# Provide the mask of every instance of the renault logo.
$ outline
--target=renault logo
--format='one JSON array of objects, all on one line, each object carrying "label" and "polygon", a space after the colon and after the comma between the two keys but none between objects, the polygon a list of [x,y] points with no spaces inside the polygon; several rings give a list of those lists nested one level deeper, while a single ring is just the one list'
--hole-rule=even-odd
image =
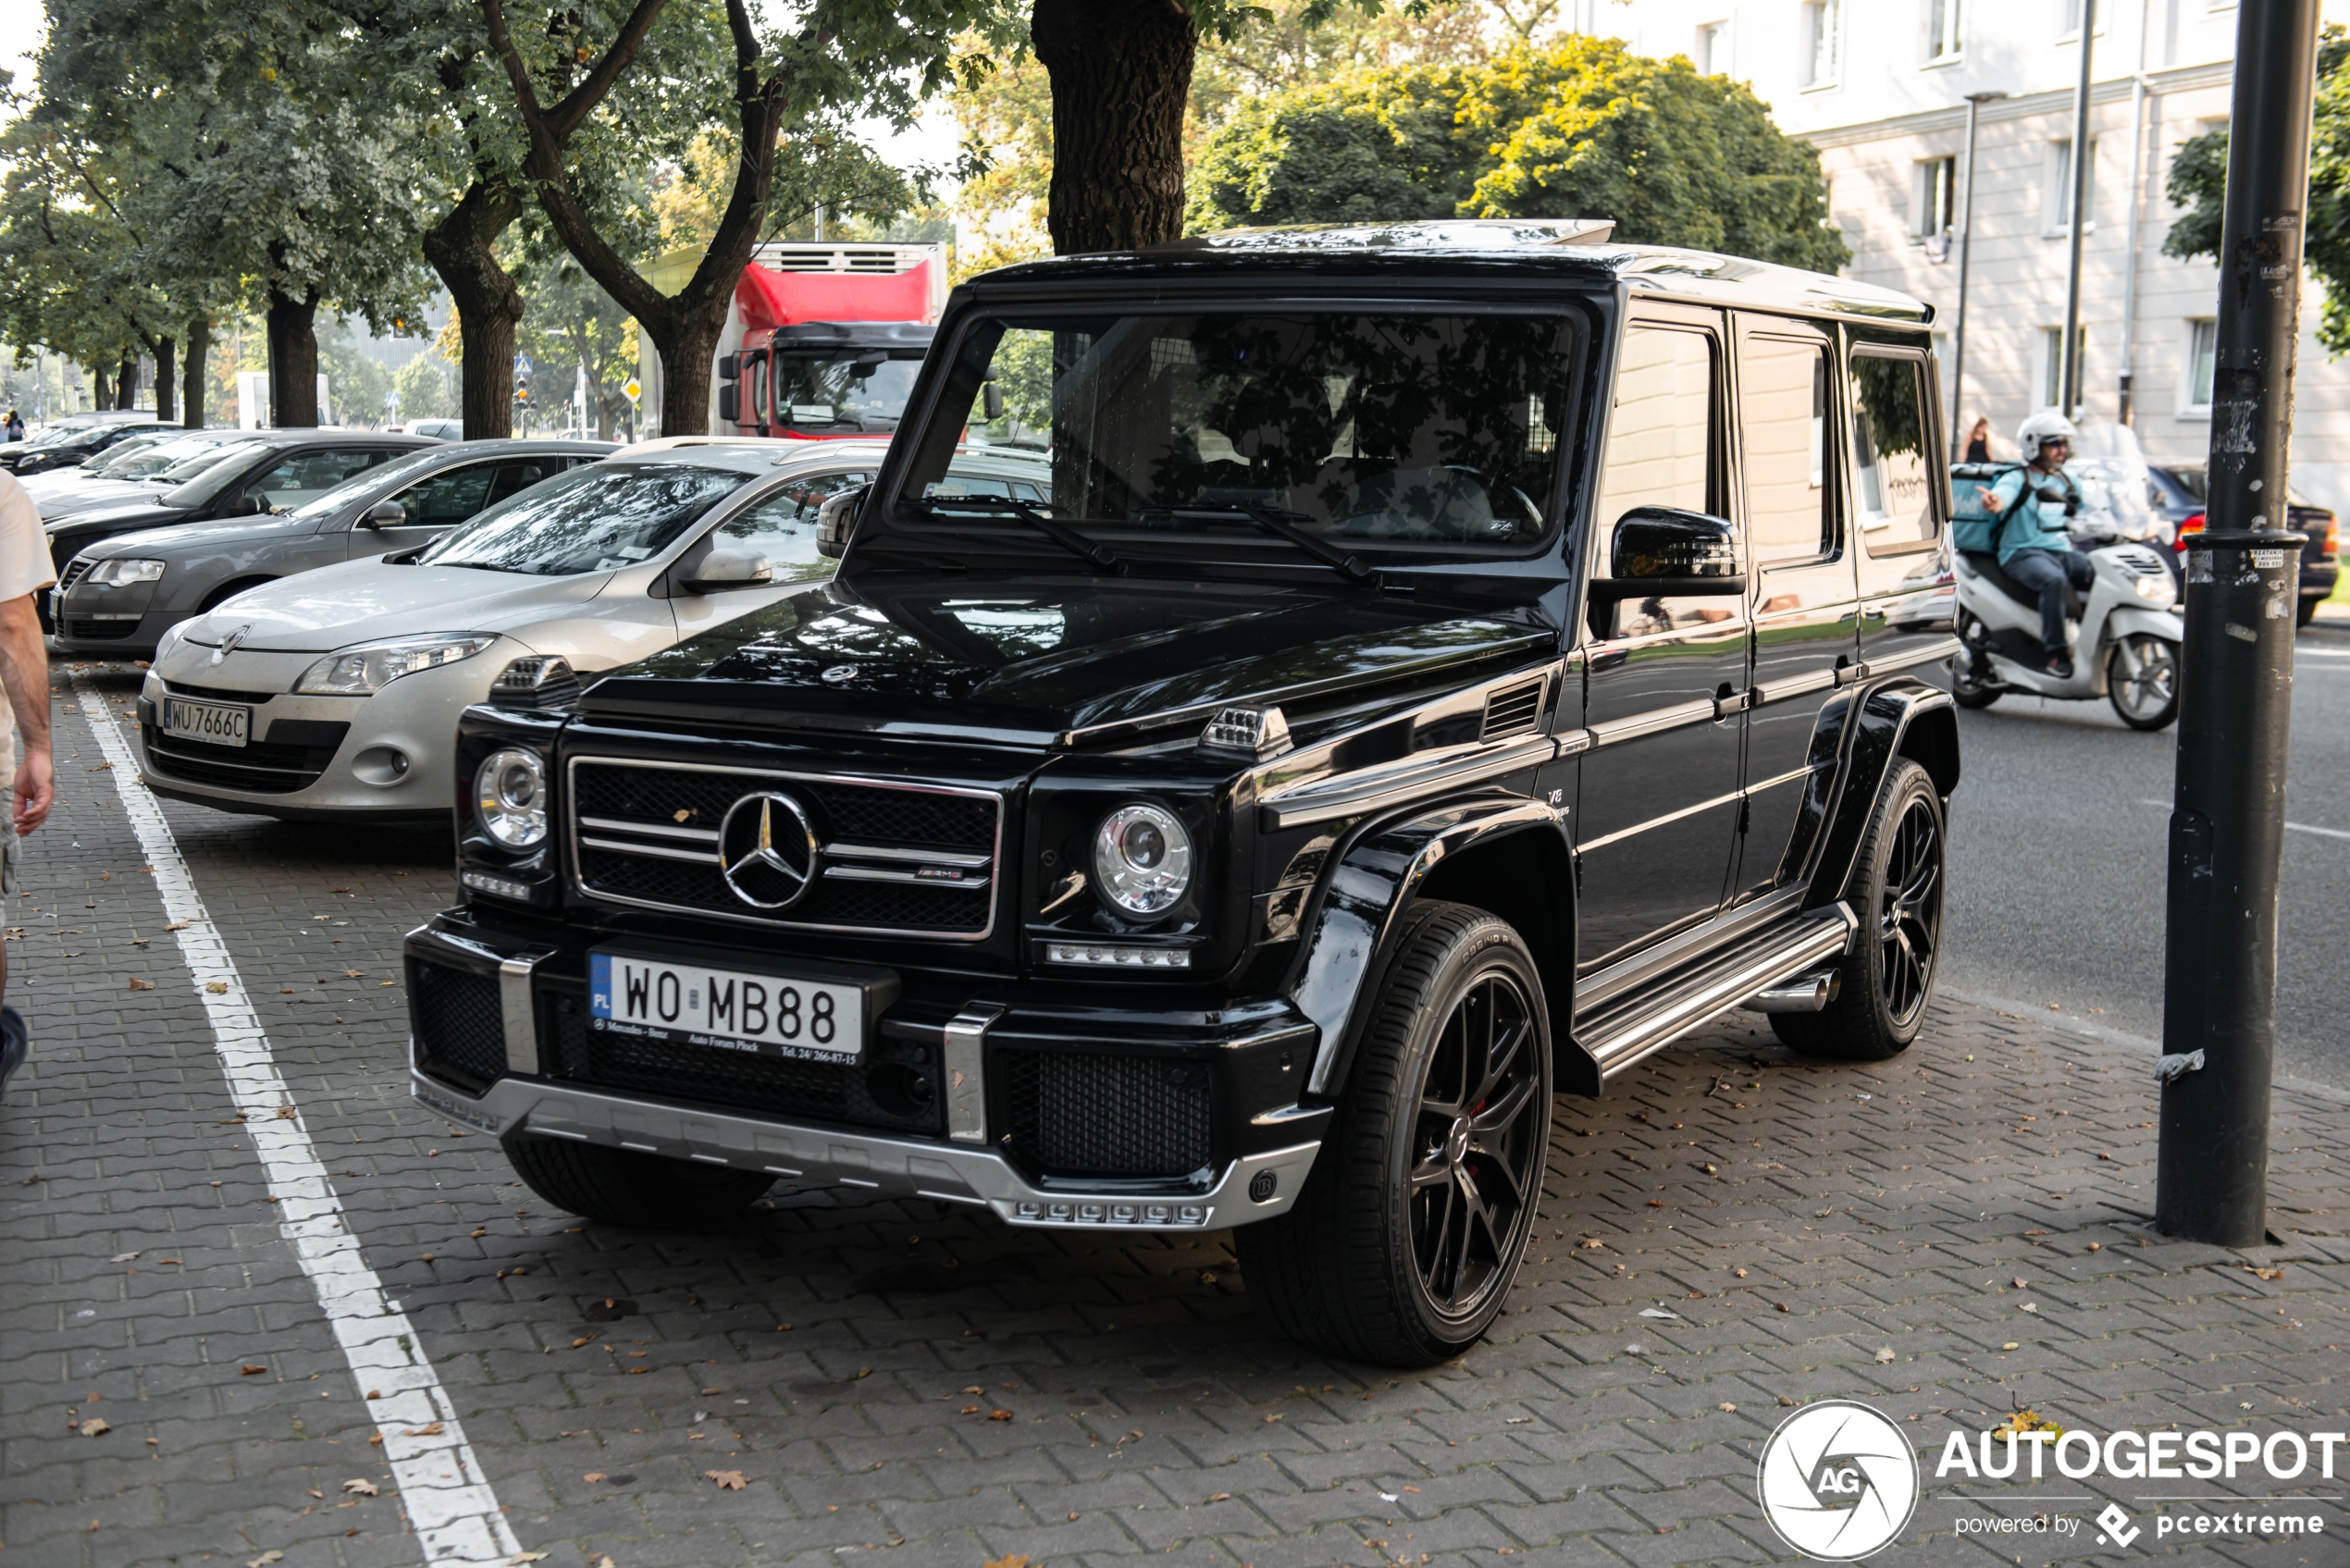
[{"label": "renault logo", "polygon": [[792,796],[776,792],[744,796],[728,809],[718,836],[723,876],[737,898],[759,909],[782,910],[800,901],[813,885],[821,869],[820,845],[803,809]]},{"label": "renault logo", "polygon": [[251,623],[239,626],[229,632],[210,656],[209,662],[215,666],[224,661],[227,656],[237,648],[252,630]]}]

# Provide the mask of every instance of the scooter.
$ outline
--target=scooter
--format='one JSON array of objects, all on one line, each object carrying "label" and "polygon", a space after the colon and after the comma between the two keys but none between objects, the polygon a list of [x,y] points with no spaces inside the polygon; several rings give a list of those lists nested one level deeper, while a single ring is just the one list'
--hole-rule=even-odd
[{"label": "scooter", "polygon": [[2158,731],[2176,720],[2180,698],[2180,657],[2184,623],[2169,563],[2146,544],[2116,534],[2109,524],[2099,530],[2107,537],[2074,537],[2096,569],[2086,599],[2068,587],[2067,635],[2074,652],[2072,676],[2062,680],[2044,669],[2037,596],[2008,577],[1990,553],[1954,552],[1957,596],[1956,623],[1962,650],[1949,661],[1953,697],[1962,708],[1986,709],[2008,692],[2084,701],[2105,696],[2119,717],[2134,730]]}]

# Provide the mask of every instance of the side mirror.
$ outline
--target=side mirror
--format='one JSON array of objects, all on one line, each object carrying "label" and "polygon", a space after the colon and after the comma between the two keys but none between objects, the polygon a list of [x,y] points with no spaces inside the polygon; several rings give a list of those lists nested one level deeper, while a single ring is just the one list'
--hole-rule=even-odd
[{"label": "side mirror", "polygon": [[1002,420],[1005,413],[1005,400],[999,384],[992,379],[983,384],[982,394],[982,404],[984,422],[993,423]]},{"label": "side mirror", "polygon": [[836,560],[843,557],[853,527],[855,511],[871,487],[860,486],[826,498],[819,506],[816,522],[816,549],[821,556]]},{"label": "side mirror", "polygon": [[704,594],[768,584],[773,576],[770,560],[764,553],[719,546],[714,547],[679,583],[679,586],[690,593]]},{"label": "side mirror", "polygon": [[1618,518],[1613,536],[1608,575],[1589,585],[1594,600],[1615,600],[1667,596],[1737,596],[1745,593],[1748,580],[1738,573],[1734,525],[1725,519],[1700,512],[1660,507],[1639,507]]},{"label": "side mirror", "polygon": [[404,507],[397,500],[383,500],[372,506],[358,518],[356,525],[370,529],[401,525],[405,520]]},{"label": "side mirror", "polygon": [[716,377],[723,381],[738,380],[742,355],[737,352],[720,356],[716,362]]},{"label": "side mirror", "polygon": [[262,498],[255,496],[245,496],[225,505],[219,515],[229,518],[261,515],[267,510]]},{"label": "side mirror", "polygon": [[730,383],[720,387],[717,393],[719,417],[722,424],[732,425],[739,423],[739,391],[737,386]]}]

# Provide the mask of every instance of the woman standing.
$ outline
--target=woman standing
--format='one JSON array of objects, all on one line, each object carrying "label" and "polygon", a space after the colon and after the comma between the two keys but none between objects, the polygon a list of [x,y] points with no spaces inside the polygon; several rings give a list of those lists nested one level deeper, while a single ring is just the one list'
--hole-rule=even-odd
[{"label": "woman standing", "polygon": [[1989,446],[1990,427],[1987,416],[1976,421],[1968,435],[1963,461],[1970,463],[1986,463],[1992,460]]}]

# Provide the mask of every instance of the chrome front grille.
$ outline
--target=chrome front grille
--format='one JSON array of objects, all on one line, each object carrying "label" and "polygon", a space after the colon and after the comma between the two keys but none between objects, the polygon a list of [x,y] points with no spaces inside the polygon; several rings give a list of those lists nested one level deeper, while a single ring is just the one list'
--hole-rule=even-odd
[{"label": "chrome front grille", "polygon": [[[995,791],[856,777],[600,758],[574,758],[569,764],[568,807],[574,878],[580,892],[596,898],[773,927],[977,941],[994,928],[1004,802]],[[785,907],[774,907],[736,891],[738,884],[764,896],[785,884],[744,873],[730,878],[722,831],[738,805],[764,795],[785,798],[789,838],[804,835],[810,849],[804,883]],[[760,843],[746,825],[734,850],[736,864]]]}]

